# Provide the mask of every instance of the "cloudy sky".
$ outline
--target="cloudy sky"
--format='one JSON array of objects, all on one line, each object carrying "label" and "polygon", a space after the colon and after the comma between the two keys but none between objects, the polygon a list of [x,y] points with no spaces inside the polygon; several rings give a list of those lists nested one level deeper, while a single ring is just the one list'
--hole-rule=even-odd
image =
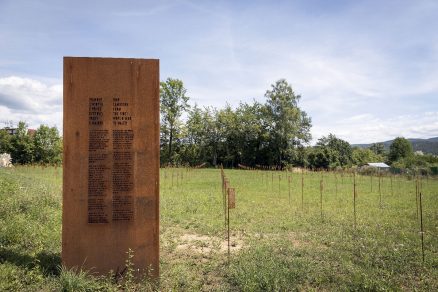
[{"label": "cloudy sky", "polygon": [[314,139],[332,133],[352,143],[366,143],[391,139],[397,136],[425,138],[438,136],[438,0],[363,1],[359,0],[243,1],[124,1],[0,0],[0,122],[25,120],[32,128],[42,124],[62,126],[62,56],[77,56],[160,58],[161,80],[169,77],[182,79],[193,103],[203,106],[223,107],[227,102],[235,107],[239,102],[264,101],[264,92],[278,79],[285,78],[302,97],[300,107],[310,115],[313,123],[312,132]]}]

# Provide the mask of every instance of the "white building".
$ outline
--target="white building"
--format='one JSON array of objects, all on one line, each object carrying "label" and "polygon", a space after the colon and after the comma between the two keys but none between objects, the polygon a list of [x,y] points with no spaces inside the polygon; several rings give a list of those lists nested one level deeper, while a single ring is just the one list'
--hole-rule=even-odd
[{"label": "white building", "polygon": [[390,166],[382,162],[377,162],[375,163],[368,163],[366,164],[370,167],[378,168],[380,171],[380,169],[385,170],[390,168]]}]

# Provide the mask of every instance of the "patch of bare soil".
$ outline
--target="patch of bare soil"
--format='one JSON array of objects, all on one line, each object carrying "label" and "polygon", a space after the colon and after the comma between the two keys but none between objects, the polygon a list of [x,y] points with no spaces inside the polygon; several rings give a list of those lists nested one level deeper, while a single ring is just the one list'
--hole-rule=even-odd
[{"label": "patch of bare soil", "polygon": [[[212,253],[224,253],[228,252],[228,240],[213,236],[201,235],[192,233],[188,233],[182,235],[178,241],[176,248],[177,251],[181,251],[186,252],[188,251],[204,255]],[[244,241],[240,238],[235,235],[230,237],[230,252],[236,252],[240,250],[244,247]]]}]

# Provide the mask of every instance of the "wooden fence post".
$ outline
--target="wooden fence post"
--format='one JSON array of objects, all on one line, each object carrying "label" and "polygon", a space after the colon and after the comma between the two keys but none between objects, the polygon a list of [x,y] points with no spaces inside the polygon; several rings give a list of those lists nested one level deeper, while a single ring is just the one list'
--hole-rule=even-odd
[{"label": "wooden fence post", "polygon": [[321,179],[320,182],[320,209],[321,217],[321,221],[323,221],[323,179]]},{"label": "wooden fence post", "polygon": [[356,174],[354,171],[354,175],[353,190],[353,200],[354,216],[354,229],[356,229]]},{"label": "wooden fence post", "polygon": [[423,265],[425,260],[424,245],[424,238],[423,221],[422,203],[422,194],[420,191],[419,196],[420,214],[420,225],[421,239],[422,257]]},{"label": "wooden fence post", "polygon": [[301,183],[301,187],[302,201],[302,210],[304,210],[304,170],[302,169]]}]

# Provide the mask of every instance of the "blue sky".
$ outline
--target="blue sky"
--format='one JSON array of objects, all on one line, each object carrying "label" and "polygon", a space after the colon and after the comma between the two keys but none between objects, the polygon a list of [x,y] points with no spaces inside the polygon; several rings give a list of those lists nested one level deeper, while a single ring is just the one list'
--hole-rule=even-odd
[{"label": "blue sky", "polygon": [[201,106],[223,107],[226,102],[235,107],[240,102],[264,101],[264,92],[278,79],[285,78],[302,97],[299,106],[311,116],[313,123],[312,132],[314,139],[332,133],[352,143],[363,143],[387,140],[397,136],[425,138],[438,136],[438,1],[326,1],[322,0],[284,1],[42,1],[0,0],[0,122],[26,120],[32,128],[42,123],[62,127],[62,56],[132,57],[160,59],[161,79],[169,77],[182,79],[193,102]]}]

